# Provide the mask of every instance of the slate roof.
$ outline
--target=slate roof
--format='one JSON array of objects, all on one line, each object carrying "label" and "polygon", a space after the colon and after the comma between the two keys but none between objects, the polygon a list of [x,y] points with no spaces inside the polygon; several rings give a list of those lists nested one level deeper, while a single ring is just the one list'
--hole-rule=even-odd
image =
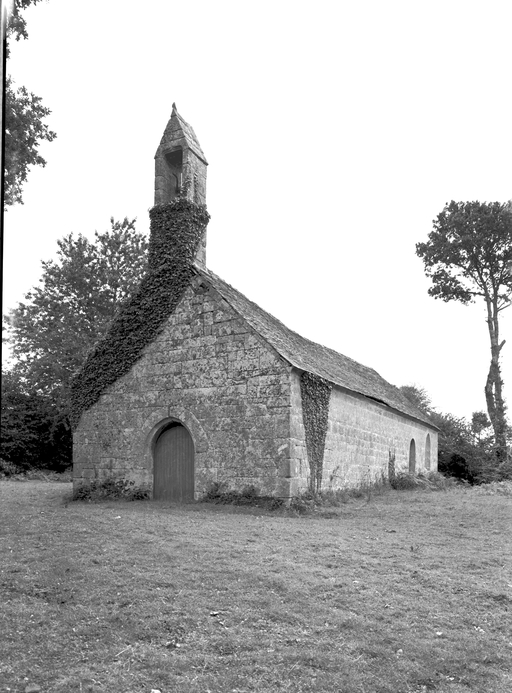
[{"label": "slate roof", "polygon": [[189,124],[176,112],[176,113],[184,135],[190,148],[206,165],[208,163],[199,143],[196,135],[191,125]]},{"label": "slate roof", "polygon": [[210,271],[195,266],[198,274],[210,284],[247,323],[289,363],[297,369],[315,374],[340,387],[365,396],[384,404],[401,413],[420,421],[437,430],[426,415],[414,406],[397,388],[386,381],[375,371],[333,350],[306,339],[290,329]]}]

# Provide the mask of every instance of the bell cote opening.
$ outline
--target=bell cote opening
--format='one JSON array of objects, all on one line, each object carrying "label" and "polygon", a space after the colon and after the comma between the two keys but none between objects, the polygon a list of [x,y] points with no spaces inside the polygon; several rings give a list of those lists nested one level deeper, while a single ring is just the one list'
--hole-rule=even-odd
[{"label": "bell cote opening", "polygon": [[178,113],[174,103],[172,113],[164,132],[155,156],[155,205],[167,204],[179,197],[184,197],[189,200],[201,204],[206,204],[206,174],[207,162],[193,129]]},{"label": "bell cote opening", "polygon": [[183,180],[183,151],[181,147],[175,150],[165,153],[164,158],[166,166],[165,174],[167,193],[165,196],[169,202],[179,196],[182,188]]}]

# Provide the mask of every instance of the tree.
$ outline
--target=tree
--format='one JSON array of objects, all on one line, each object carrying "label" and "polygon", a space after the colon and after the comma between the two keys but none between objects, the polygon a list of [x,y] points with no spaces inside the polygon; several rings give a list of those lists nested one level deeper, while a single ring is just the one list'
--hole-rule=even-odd
[{"label": "tree", "polygon": [[430,415],[433,410],[432,403],[430,397],[424,388],[419,387],[415,385],[406,385],[399,388],[409,401],[416,406],[419,410],[428,415]]},{"label": "tree", "polygon": [[[52,112],[42,104],[42,99],[30,92],[23,86],[15,89],[11,77],[7,77],[5,85],[5,123],[4,182],[4,206],[22,203],[22,188],[27,179],[29,167],[34,165],[45,166],[46,162],[38,150],[40,142],[53,140],[57,135],[42,121]],[[16,0],[7,30],[8,39],[27,39],[28,35],[22,11],[32,4],[37,4],[41,0]],[[9,55],[9,40],[7,46],[7,58]]]},{"label": "tree", "polygon": [[423,259],[426,274],[432,279],[432,285],[428,291],[431,296],[446,302],[454,300],[466,305],[475,301],[476,296],[483,298],[486,308],[486,316],[491,348],[491,362],[485,386],[485,395],[488,413],[494,432],[496,458],[499,464],[505,463],[507,454],[507,426],[500,365],[500,355],[506,340],[500,341],[500,313],[511,304],[512,286],[512,207],[510,203],[452,202],[447,205],[434,221],[434,230],[429,234],[427,243],[416,244],[416,254]]},{"label": "tree", "polygon": [[24,392],[18,377],[12,372],[3,372],[1,380],[2,420],[2,434],[0,444],[0,454],[2,459],[12,463],[21,468],[25,462],[28,466],[36,465],[40,443],[40,420],[37,396],[31,397],[28,393]]},{"label": "tree", "polygon": [[93,244],[80,234],[76,238],[71,234],[58,241],[57,261],[42,262],[43,272],[38,286],[33,288],[7,317],[7,340],[10,344],[15,363],[12,371],[22,384],[24,392],[45,398],[49,421],[54,432],[65,429],[70,440],[69,413],[69,389],[72,376],[81,366],[87,353],[104,334],[116,311],[136,288],[146,269],[148,244],[146,236],[135,231],[135,220],[116,222],[111,218],[111,229],[104,233],[96,232]]},{"label": "tree", "polygon": [[486,413],[482,411],[476,411],[478,412],[473,412],[471,422],[471,429],[477,443],[480,444],[486,440],[482,437],[482,433],[486,430],[491,427],[491,422],[490,422]]},{"label": "tree", "polygon": [[25,18],[21,12],[25,10],[31,5],[35,5],[42,0],[16,0],[13,4],[11,16],[8,22],[8,36],[14,37],[17,42],[22,38],[26,40],[28,37]]},{"label": "tree", "polygon": [[31,392],[16,370],[2,372],[1,387],[2,412],[0,450],[0,471],[5,470],[4,462],[11,471],[23,471],[33,467],[46,468],[61,471],[68,466],[71,454],[71,441],[67,430],[62,422],[55,425],[55,414],[51,400],[36,392]]},{"label": "tree", "polygon": [[22,193],[22,188],[27,179],[29,167],[35,165],[46,166],[46,161],[38,152],[39,143],[44,140],[51,141],[57,136],[42,120],[52,111],[42,105],[42,99],[31,93],[23,86],[14,91],[12,80],[9,76],[6,83],[5,98],[5,154],[4,205],[11,205],[18,203],[23,204]]},{"label": "tree", "polygon": [[[479,442],[475,442],[474,430],[464,418],[439,412],[432,404],[430,397],[424,389],[413,385],[407,385],[399,388],[402,393],[416,406],[428,416],[430,420],[439,430],[438,459],[438,470],[443,474],[456,477],[472,483],[482,483],[507,477],[508,472],[504,468],[500,474],[496,473],[495,465],[490,465],[491,456],[487,447]],[[482,413],[476,412],[472,417],[483,424]]]}]

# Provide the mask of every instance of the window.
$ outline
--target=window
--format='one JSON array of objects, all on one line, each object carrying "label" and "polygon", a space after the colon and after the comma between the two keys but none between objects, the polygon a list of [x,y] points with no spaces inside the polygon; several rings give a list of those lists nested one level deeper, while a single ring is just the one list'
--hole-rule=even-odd
[{"label": "window", "polygon": [[412,473],[411,474],[415,473],[416,465],[416,448],[415,441],[413,438],[410,443],[409,456],[409,473]]}]

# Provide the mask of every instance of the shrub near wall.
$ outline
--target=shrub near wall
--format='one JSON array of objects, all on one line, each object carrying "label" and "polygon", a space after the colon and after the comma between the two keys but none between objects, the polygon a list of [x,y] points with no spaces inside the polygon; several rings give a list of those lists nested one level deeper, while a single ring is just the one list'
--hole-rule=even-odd
[{"label": "shrub near wall", "polygon": [[105,389],[128,372],[141,355],[143,350],[155,337],[166,320],[176,308],[193,276],[193,263],[209,218],[206,208],[185,198],[178,198],[169,203],[153,207],[150,211],[151,229],[148,270],[138,290],[116,316],[105,338],[96,345],[72,383],[72,407],[71,420],[73,428],[77,427],[82,413],[95,404]]}]

